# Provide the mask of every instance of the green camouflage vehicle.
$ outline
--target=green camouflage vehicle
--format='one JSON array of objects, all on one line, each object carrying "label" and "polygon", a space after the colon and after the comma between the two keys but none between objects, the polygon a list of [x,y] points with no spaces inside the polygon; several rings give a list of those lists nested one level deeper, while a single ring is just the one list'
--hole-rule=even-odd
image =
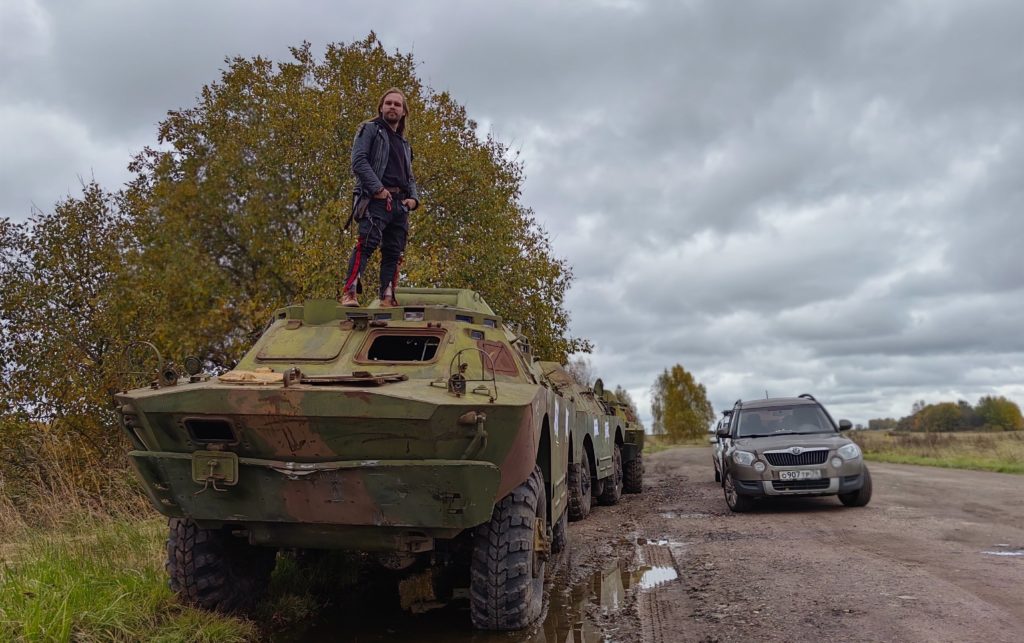
[{"label": "green camouflage vehicle", "polygon": [[125,431],[134,446],[129,457],[155,508],[169,518],[167,564],[171,587],[186,603],[226,612],[250,606],[265,591],[279,549],[364,551],[388,570],[400,571],[399,592],[403,607],[416,611],[441,605],[453,598],[469,597],[473,626],[484,629],[518,629],[532,623],[542,612],[545,565],[549,552],[565,547],[570,427],[575,407],[564,391],[546,379],[525,338],[509,329],[476,292],[452,289],[398,289],[399,307],[342,308],[336,301],[315,300],[277,310],[264,333],[233,370],[218,377],[202,374],[194,360],[185,379],[163,367],[150,385],[117,393]]},{"label": "green camouflage vehicle", "polygon": [[568,469],[569,506],[568,518],[573,521],[581,520],[588,516],[594,501],[604,505],[615,505],[625,489],[634,494],[640,492],[642,483],[636,472],[642,472],[641,452],[643,447],[643,432],[636,423],[630,426],[624,415],[617,415],[614,406],[609,402],[601,380],[597,380],[593,388],[582,387],[559,363],[541,362],[545,377],[569,400],[565,403],[574,411],[571,415],[570,454]]},{"label": "green camouflage vehicle", "polygon": [[628,493],[642,493],[643,475],[644,470],[642,456],[644,445],[645,432],[634,412],[630,406],[617,400],[605,390],[604,397],[606,403],[614,414],[619,420],[624,437],[622,445],[623,473],[623,492]]}]

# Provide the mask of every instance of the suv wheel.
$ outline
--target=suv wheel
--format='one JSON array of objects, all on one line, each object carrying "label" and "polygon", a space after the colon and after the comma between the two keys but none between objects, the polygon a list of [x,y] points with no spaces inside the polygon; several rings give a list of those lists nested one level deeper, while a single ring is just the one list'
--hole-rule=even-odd
[{"label": "suv wheel", "polygon": [[731,511],[738,513],[746,512],[752,509],[754,504],[753,499],[739,494],[736,489],[733,477],[730,472],[726,472],[725,475],[723,485],[726,503]]},{"label": "suv wheel", "polygon": [[872,483],[870,474],[866,466],[863,469],[863,485],[860,490],[849,493],[839,494],[839,499],[845,506],[852,507],[862,507],[868,504],[872,495]]}]

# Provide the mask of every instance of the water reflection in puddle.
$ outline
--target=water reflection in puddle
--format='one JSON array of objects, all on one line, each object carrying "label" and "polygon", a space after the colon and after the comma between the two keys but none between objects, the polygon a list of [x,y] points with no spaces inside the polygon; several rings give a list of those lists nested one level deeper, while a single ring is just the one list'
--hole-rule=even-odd
[{"label": "water reflection in puddle", "polygon": [[1011,549],[1011,545],[1003,543],[993,545],[1001,550],[996,551],[991,550],[987,551],[983,551],[980,553],[987,555],[1006,557],[1024,557],[1024,549],[1019,549],[1015,550]]},{"label": "water reflection in puddle", "polygon": [[678,573],[674,567],[654,567],[644,572],[638,583],[639,587],[646,590],[653,589],[665,583],[669,582],[678,578]]},{"label": "water reflection in puddle", "polygon": [[379,610],[367,605],[354,619],[351,610],[340,609],[336,618],[325,616],[323,621],[301,633],[291,632],[289,636],[274,637],[279,640],[326,641],[350,640],[363,642],[394,641],[501,643],[596,643],[616,640],[614,633],[606,631],[607,619],[625,607],[632,593],[653,591],[679,578],[670,547],[681,547],[683,543],[665,540],[652,541],[637,539],[635,550],[628,556],[612,561],[584,581],[571,585],[568,580],[572,565],[571,559],[561,566],[549,587],[547,612],[543,622],[525,631],[501,633],[474,631],[471,626],[468,605],[464,602],[420,615],[413,615],[397,610]]}]

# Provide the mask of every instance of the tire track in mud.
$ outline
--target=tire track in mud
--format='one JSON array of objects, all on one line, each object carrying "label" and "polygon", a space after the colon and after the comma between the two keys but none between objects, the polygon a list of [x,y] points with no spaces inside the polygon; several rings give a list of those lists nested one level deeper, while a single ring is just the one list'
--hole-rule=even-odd
[{"label": "tire track in mud", "polygon": [[679,620],[682,606],[675,596],[675,592],[670,593],[664,585],[671,583],[679,584],[679,577],[675,561],[669,546],[648,544],[640,546],[637,553],[641,569],[647,569],[643,576],[650,576],[646,582],[642,576],[639,584],[638,613],[642,627],[642,640],[651,643],[663,643],[667,641],[664,635],[668,623]]}]

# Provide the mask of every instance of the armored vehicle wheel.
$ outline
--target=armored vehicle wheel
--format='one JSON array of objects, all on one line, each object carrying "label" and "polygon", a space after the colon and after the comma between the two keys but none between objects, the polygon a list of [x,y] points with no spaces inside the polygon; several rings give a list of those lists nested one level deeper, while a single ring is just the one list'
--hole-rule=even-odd
[{"label": "armored vehicle wheel", "polygon": [[872,483],[869,471],[865,465],[863,473],[864,479],[862,488],[854,492],[843,494],[839,494],[839,499],[845,506],[852,507],[862,507],[868,504],[872,495]]},{"label": "armored vehicle wheel", "polygon": [[632,494],[641,493],[643,484],[643,475],[644,471],[643,466],[642,453],[638,452],[634,458],[624,464],[623,471],[623,491]]},{"label": "armored vehicle wheel", "polygon": [[616,444],[613,449],[613,474],[605,481],[603,493],[597,498],[602,505],[615,505],[619,500],[623,490],[623,483],[624,475],[621,451],[620,445]]},{"label": "armored vehicle wheel", "polygon": [[537,544],[540,539],[537,529],[543,522],[546,512],[546,501],[543,478],[540,468],[536,466],[529,478],[496,504],[490,521],[476,528],[471,564],[470,591],[471,620],[475,628],[493,630],[512,630],[524,628],[538,618],[542,611],[546,553],[537,549]]},{"label": "armored vehicle wheel", "polygon": [[570,520],[577,521],[586,518],[590,512],[592,501],[592,482],[589,459],[585,446],[581,452],[580,462],[576,465],[569,465],[568,470],[569,502],[568,514]]},{"label": "armored vehicle wheel", "polygon": [[562,552],[568,545],[567,525],[569,512],[567,508],[562,514],[561,518],[553,525],[552,532],[552,538],[551,551],[556,554]]},{"label": "armored vehicle wheel", "polygon": [[222,529],[202,529],[189,519],[170,518],[166,567],[170,577],[170,587],[183,602],[203,609],[221,612],[234,612],[251,606],[265,593],[276,561],[276,549],[254,546]]},{"label": "armored vehicle wheel", "polygon": [[726,471],[723,484],[726,502],[730,510],[734,512],[739,513],[750,511],[754,505],[754,500],[746,496],[740,495],[736,490],[733,478],[731,473]]}]

